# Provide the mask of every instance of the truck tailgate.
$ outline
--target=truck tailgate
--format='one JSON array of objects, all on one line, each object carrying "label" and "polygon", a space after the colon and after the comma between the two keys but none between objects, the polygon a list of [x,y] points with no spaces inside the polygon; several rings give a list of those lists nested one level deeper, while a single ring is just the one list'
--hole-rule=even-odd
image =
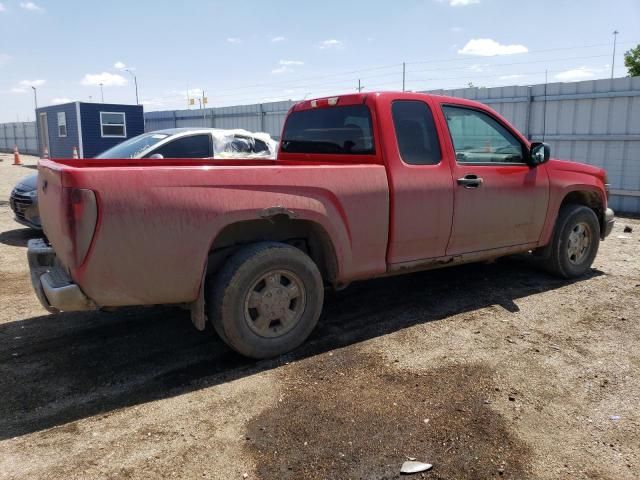
[{"label": "truck tailgate", "polygon": [[38,201],[43,230],[56,252],[61,263],[69,268],[72,264],[73,256],[72,238],[70,234],[68,217],[69,213],[68,190],[63,188],[63,176],[62,167],[51,162],[41,162],[38,168]]}]

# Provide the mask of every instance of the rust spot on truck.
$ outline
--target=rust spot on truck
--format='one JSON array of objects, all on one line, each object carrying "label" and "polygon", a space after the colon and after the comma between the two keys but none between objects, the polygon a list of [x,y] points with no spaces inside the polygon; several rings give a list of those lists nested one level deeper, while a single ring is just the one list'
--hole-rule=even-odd
[{"label": "rust spot on truck", "polygon": [[272,219],[276,216],[280,215],[284,215],[290,219],[296,219],[299,215],[295,212],[291,210],[281,206],[272,206],[274,207],[265,208],[259,211],[258,217],[265,219]]}]

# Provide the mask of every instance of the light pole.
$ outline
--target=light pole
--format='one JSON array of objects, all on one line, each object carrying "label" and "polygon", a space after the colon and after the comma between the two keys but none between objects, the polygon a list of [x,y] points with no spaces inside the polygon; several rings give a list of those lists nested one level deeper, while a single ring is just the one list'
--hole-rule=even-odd
[{"label": "light pole", "polygon": [[127,68],[123,69],[133,76],[135,86],[136,104],[139,105],[138,92],[137,78],[135,74],[131,69]]},{"label": "light pole", "polygon": [[100,83],[99,86],[100,86],[101,94],[101,100],[103,104],[104,102],[103,87],[103,83]]},{"label": "light pole", "polygon": [[37,90],[35,86],[31,86],[32,90],[33,88],[34,95],[34,99],[35,109],[39,108],[38,107],[37,98]]},{"label": "light pole", "polygon": [[611,71],[611,79],[613,79],[614,75],[615,56],[617,36],[619,32],[615,29],[613,32],[614,39],[613,50],[612,60]]}]

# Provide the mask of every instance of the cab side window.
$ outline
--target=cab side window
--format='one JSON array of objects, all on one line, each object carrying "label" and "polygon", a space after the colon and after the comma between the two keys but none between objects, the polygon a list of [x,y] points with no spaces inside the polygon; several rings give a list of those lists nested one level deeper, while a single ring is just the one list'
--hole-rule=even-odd
[{"label": "cab side window", "polygon": [[441,159],[441,151],[438,137],[431,111],[426,103],[419,101],[398,100],[392,103],[392,113],[396,137],[401,158],[406,164],[423,165],[437,165]]},{"label": "cab side window", "polygon": [[523,146],[517,138],[501,124],[489,115],[483,112],[465,107],[443,106],[443,110],[447,123],[456,154],[457,163],[524,163]]}]

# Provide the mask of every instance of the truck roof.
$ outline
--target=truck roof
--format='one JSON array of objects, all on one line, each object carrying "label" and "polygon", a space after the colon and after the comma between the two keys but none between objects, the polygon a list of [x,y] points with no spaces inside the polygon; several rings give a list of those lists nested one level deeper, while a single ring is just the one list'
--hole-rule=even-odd
[{"label": "truck roof", "polygon": [[339,105],[351,105],[363,103],[367,97],[372,96],[383,98],[393,97],[395,99],[414,99],[418,96],[437,98],[440,103],[441,101],[459,104],[476,105],[481,105],[478,101],[473,100],[430,93],[407,91],[373,91],[375,92],[357,93],[352,93],[322,97],[300,101],[293,106],[293,110],[301,110],[328,103],[330,106],[333,99],[339,99]]}]

